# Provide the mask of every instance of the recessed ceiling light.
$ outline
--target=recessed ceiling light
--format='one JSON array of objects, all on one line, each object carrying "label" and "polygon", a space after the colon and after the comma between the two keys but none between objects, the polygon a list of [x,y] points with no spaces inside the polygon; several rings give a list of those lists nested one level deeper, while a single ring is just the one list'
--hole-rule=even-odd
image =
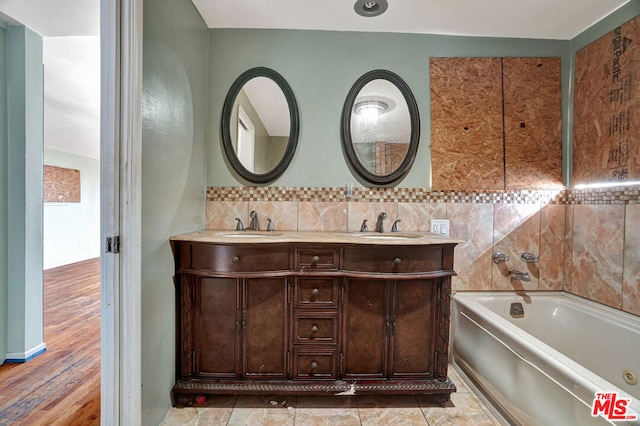
[{"label": "recessed ceiling light", "polygon": [[386,11],[388,6],[387,0],[357,0],[354,6],[354,9],[359,15],[367,17],[372,17],[380,15]]},{"label": "recessed ceiling light", "polygon": [[354,105],[353,110],[355,114],[369,118],[376,118],[385,113],[389,108],[388,104],[382,101],[372,100],[365,101],[359,102]]}]

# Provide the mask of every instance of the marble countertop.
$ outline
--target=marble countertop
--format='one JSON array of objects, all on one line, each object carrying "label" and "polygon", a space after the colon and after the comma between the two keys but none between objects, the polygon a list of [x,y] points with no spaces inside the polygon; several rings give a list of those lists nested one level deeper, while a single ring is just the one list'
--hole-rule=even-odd
[{"label": "marble countertop", "polygon": [[397,233],[357,232],[291,231],[276,231],[272,232],[262,231],[208,230],[202,230],[194,232],[170,237],[174,241],[189,241],[194,242],[236,244],[243,243],[257,244],[266,243],[321,243],[379,245],[425,245],[458,244],[464,241],[427,232],[401,232]]}]

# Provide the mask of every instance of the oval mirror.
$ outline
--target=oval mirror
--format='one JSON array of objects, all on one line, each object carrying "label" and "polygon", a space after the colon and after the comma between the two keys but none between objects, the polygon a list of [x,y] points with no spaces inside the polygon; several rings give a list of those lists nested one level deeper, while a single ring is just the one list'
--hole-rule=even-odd
[{"label": "oval mirror", "polygon": [[351,168],[362,178],[368,182],[378,185],[387,185],[395,182],[407,174],[413,163],[418,148],[420,128],[418,108],[414,97],[409,87],[398,75],[386,70],[375,70],[367,73],[356,81],[348,94],[342,111],[341,128],[341,135],[343,151]]},{"label": "oval mirror", "polygon": [[268,68],[259,67],[248,70],[238,77],[231,87],[224,102],[221,124],[222,139],[225,153],[233,169],[244,179],[253,183],[271,183],[285,171],[292,159],[297,145],[299,129],[298,107],[292,90],[283,77],[275,71]]}]

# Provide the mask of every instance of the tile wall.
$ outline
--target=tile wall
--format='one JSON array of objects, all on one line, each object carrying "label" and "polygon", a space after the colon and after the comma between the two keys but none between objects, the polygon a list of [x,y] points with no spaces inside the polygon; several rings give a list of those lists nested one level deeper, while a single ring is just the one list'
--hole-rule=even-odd
[{"label": "tile wall", "polygon": [[[373,229],[378,212],[387,212],[386,230],[397,219],[401,220],[400,229],[406,231],[429,231],[430,219],[450,219],[450,236],[465,241],[456,247],[454,291],[483,290],[564,290],[640,316],[640,188],[636,186],[586,190],[498,191],[430,191],[418,188],[355,188],[351,197],[346,196],[344,188],[268,187],[208,187],[207,192],[206,216],[208,229],[234,229],[237,216],[247,225],[250,210],[257,210],[262,229],[266,229],[266,219],[271,217],[277,230],[358,231],[365,218]],[[531,282],[513,281],[508,275],[509,268],[529,273]],[[495,251],[510,255],[510,261],[496,266],[490,258]],[[520,257],[524,251],[540,256],[539,264],[525,263]]]}]

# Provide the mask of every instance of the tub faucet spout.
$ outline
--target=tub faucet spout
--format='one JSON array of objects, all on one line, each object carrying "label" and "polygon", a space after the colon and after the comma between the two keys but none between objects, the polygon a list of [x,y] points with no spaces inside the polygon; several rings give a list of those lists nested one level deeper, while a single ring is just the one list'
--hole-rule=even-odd
[{"label": "tub faucet spout", "polygon": [[523,281],[528,282],[530,281],[530,277],[528,272],[523,272],[515,270],[510,270],[509,273],[511,279],[519,281]]}]

